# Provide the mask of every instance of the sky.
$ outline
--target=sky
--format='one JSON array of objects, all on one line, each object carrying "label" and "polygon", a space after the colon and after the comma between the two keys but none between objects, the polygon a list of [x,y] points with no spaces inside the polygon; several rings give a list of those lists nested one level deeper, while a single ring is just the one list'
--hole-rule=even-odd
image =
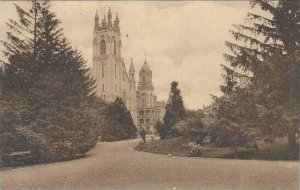
[{"label": "sky", "polygon": [[[132,57],[136,71],[136,79],[147,53],[147,61],[153,73],[153,81],[155,89],[155,93],[159,100],[167,101],[171,82],[178,81],[183,98],[185,107],[189,109],[196,109],[201,108],[205,105],[209,105],[212,101],[209,94],[220,95],[219,85],[224,82],[221,76],[222,70],[220,65],[225,63],[222,54],[228,51],[224,44],[226,40],[232,41],[232,38],[228,30],[232,29],[232,25],[244,23],[247,12],[252,11],[248,1],[177,1],[173,2],[169,1],[158,2],[142,1],[115,1],[111,2],[97,1],[55,1],[51,3],[51,8],[62,21],[61,25],[65,35],[71,43],[71,45],[81,51],[84,57],[87,61],[87,66],[92,68],[94,17],[97,9],[100,18],[107,14],[108,8],[110,6],[114,18],[117,11],[120,19],[120,26],[122,38],[122,51],[127,69]],[[9,18],[18,18],[12,2],[4,1],[0,1],[0,36],[1,40],[5,39],[5,34],[8,30],[5,23]],[[26,2],[17,2],[17,4],[26,5]]]}]

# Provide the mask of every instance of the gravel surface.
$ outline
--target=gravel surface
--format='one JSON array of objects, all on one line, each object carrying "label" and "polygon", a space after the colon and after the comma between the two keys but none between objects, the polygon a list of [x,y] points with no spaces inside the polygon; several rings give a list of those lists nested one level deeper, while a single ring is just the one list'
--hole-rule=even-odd
[{"label": "gravel surface", "polygon": [[177,189],[192,190],[196,189],[211,190],[227,189],[234,190],[263,190],[267,189],[274,190],[281,190],[298,189],[299,166],[299,162],[278,161],[232,160],[220,159],[198,158],[179,157],[153,154],[149,153],[134,151],[132,147],[136,145],[139,140],[124,141],[108,143],[98,143],[96,147],[89,152],[88,156],[77,160],[17,168],[0,172],[1,176],[1,189],[106,189],[104,190],[117,189],[168,190]]}]

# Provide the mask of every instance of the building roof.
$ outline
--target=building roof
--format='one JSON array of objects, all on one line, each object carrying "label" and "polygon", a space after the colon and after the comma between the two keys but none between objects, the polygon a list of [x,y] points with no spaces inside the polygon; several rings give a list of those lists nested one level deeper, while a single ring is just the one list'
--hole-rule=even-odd
[{"label": "building roof", "polygon": [[151,72],[151,70],[149,66],[146,61],[145,61],[140,71],[140,72],[144,71],[145,72]]},{"label": "building roof", "polygon": [[135,72],[135,69],[133,64],[133,60],[131,58],[130,69],[129,67],[129,72]]},{"label": "building roof", "polygon": [[140,71],[141,72],[151,73],[151,70],[147,62],[146,55],[145,53],[145,60],[143,65]]}]

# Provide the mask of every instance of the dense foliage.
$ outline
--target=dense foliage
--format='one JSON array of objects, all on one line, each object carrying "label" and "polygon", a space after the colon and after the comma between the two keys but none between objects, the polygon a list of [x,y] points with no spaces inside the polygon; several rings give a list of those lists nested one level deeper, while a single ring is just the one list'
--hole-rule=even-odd
[{"label": "dense foliage", "polygon": [[131,115],[129,111],[126,107],[124,102],[123,102],[121,98],[116,98],[115,102],[108,104],[106,108],[104,113],[105,115],[103,125],[100,129],[99,133],[104,141],[114,141],[128,139],[136,138],[137,134],[137,130],[136,127],[133,122]]},{"label": "dense foliage", "polygon": [[37,162],[52,161],[69,159],[83,154],[95,145],[95,141],[96,137],[93,131],[95,124],[91,122],[90,114],[87,108],[94,99],[93,88],[94,90],[94,82],[89,76],[88,71],[85,67],[85,62],[80,53],[73,49],[69,44],[63,35],[62,30],[59,26],[60,22],[50,10],[49,2],[32,1],[30,10],[26,11],[16,4],[15,6],[19,16],[19,21],[10,20],[7,24],[11,30],[7,34],[7,40],[3,42],[5,48],[4,53],[6,60],[3,60],[4,64],[4,70],[1,74],[2,84],[2,90],[0,102],[1,110],[0,115],[1,129],[0,127],[1,145],[1,152],[4,157],[16,151],[30,151],[33,158],[29,162]]},{"label": "dense foliage", "polygon": [[164,138],[168,136],[172,136],[177,135],[176,131],[173,127],[177,122],[185,118],[186,114],[186,112],[183,103],[182,97],[179,89],[178,88],[178,82],[173,81],[171,84],[171,89],[169,94],[169,98],[167,103],[165,115],[163,119],[164,123],[163,124],[163,129],[161,125],[156,125],[157,130],[161,137],[162,138]]},{"label": "dense foliage", "polygon": [[157,121],[155,125],[155,128],[161,139],[162,139],[166,138],[168,133],[167,129],[161,121]]},{"label": "dense foliage", "polygon": [[262,10],[262,14],[248,13],[247,18],[247,22],[243,25],[234,25],[235,30],[230,31],[234,38],[234,42],[225,42],[231,53],[223,54],[228,63],[227,65],[221,65],[225,72],[224,77],[226,83],[220,87],[224,95],[220,98],[213,96],[214,102],[211,107],[214,111],[214,116],[218,119],[226,119],[238,126],[242,126],[255,127],[260,129],[260,135],[267,136],[283,136],[288,134],[290,148],[296,148],[296,142],[295,135],[298,131],[297,126],[299,124],[300,112],[300,96],[299,92],[300,84],[300,62],[299,58],[300,42],[300,4],[298,0],[282,0],[276,1],[256,0],[252,0],[251,5],[256,8],[258,7]]},{"label": "dense foliage", "polygon": [[[118,140],[136,137],[136,131],[129,112],[126,108],[124,103],[118,98],[115,103],[107,105],[96,98],[94,92],[94,81],[89,75],[89,71],[85,66],[86,62],[80,53],[72,48],[64,36],[60,26],[60,21],[50,9],[49,1],[36,1],[32,0],[30,9],[26,11],[19,6],[15,5],[19,20],[9,20],[7,24],[10,30],[7,34],[7,40],[2,42],[5,48],[4,52],[5,58],[2,62],[4,66],[0,73],[1,82],[0,105],[0,154],[3,161],[8,165],[45,162],[72,159],[84,154],[95,145],[98,136],[102,136],[108,140]],[[26,152],[23,157],[22,152]]]}]

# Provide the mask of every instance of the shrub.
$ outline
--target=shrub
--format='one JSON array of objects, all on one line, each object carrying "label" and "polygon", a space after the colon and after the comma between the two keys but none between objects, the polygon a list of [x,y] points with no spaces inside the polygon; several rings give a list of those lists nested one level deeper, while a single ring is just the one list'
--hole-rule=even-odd
[{"label": "shrub", "polygon": [[167,137],[168,131],[166,127],[164,126],[162,122],[158,121],[155,125],[155,128],[159,135],[161,139],[165,139]]},{"label": "shrub", "polygon": [[244,145],[250,140],[248,134],[241,128],[235,123],[228,120],[224,118],[221,118],[213,125],[208,129],[208,133],[210,136],[212,141],[215,142],[218,147],[235,146],[240,145]]},{"label": "shrub", "polygon": [[3,154],[1,155],[1,159],[3,163],[3,166],[17,166],[24,165],[28,164],[35,163],[37,159],[36,159],[35,155],[34,155],[29,151],[24,151],[22,152],[16,152],[9,154]]}]

